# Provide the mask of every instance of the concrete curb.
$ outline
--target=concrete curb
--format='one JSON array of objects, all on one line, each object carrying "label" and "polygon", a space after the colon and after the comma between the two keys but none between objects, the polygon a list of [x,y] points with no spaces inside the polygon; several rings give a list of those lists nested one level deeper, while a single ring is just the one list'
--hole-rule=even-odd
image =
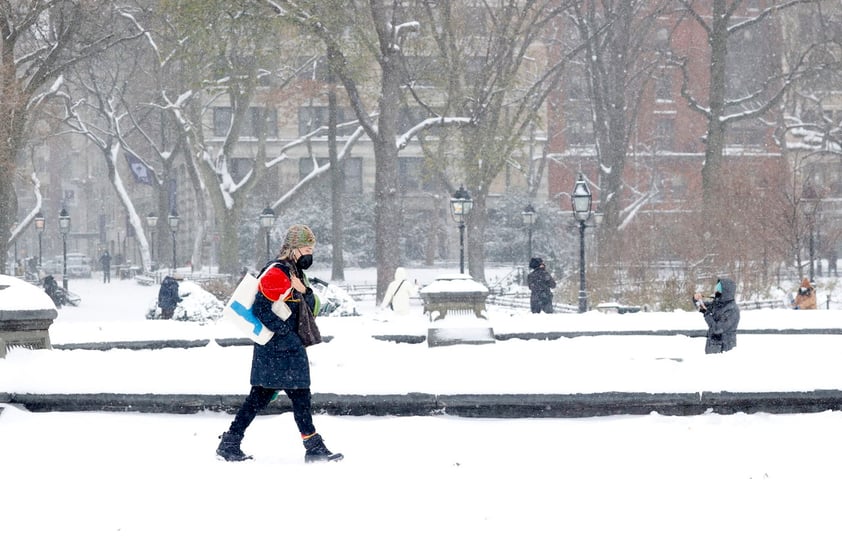
[{"label": "concrete curb", "polygon": [[[627,331],[562,331],[494,334],[494,339],[501,341],[513,339],[530,340],[554,340],[562,338],[570,338],[594,336],[668,336],[706,337],[706,330],[631,330]],[[192,348],[208,346],[212,339],[183,340],[179,339],[162,340],[118,341],[67,343],[53,343],[52,348],[60,350],[104,350],[119,349],[144,350],[170,348]],[[842,335],[842,328],[809,328],[805,329],[754,329],[738,330],[738,335]],[[424,335],[390,334],[371,335],[375,339],[390,342],[414,344],[425,342],[428,338]],[[218,338],[212,340],[221,347],[236,346],[249,346],[253,344],[249,338]],[[334,336],[323,335],[323,342],[330,343]]]},{"label": "concrete curb", "polygon": [[[495,418],[575,418],[620,415],[645,415],[651,413],[680,416],[697,415],[710,411],[718,414],[749,413],[810,413],[842,409],[842,390],[745,393],[718,392],[688,393],[638,393],[612,392],[585,394],[473,394],[441,395],[418,393],[387,395],[350,395],[323,393],[313,393],[313,408],[315,412],[332,415],[364,416],[424,416],[441,414],[466,417]],[[0,403],[16,404],[34,412],[69,411],[94,411],[189,414],[205,411],[235,413],[246,395],[166,394],[32,394],[0,393]],[[288,400],[281,396],[266,409],[265,414],[276,414],[292,411]]]}]

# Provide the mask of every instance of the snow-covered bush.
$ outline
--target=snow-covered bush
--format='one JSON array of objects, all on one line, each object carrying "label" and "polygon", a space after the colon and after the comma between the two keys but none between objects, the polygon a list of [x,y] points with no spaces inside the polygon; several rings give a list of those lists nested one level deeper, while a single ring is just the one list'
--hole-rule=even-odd
[{"label": "snow-covered bush", "polygon": [[321,305],[319,316],[359,316],[355,300],[343,289],[339,286],[327,284],[320,280],[311,280],[312,288],[319,298]]},{"label": "snow-covered bush", "polygon": [[[204,323],[215,321],[221,317],[224,306],[223,302],[194,282],[184,280],[179,282],[178,294],[181,300],[176,307],[172,319],[177,320]],[[155,302],[146,315],[146,319],[161,319],[161,310]]]}]

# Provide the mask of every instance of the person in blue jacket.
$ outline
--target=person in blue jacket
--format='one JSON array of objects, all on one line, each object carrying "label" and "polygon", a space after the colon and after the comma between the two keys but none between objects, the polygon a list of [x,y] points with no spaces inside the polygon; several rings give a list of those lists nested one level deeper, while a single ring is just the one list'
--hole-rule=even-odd
[{"label": "person in blue jacket", "polygon": [[706,354],[726,352],[736,347],[737,343],[736,333],[740,319],[740,310],[735,300],[736,294],[736,285],[733,280],[726,278],[720,278],[716,284],[714,296],[712,301],[704,301],[700,293],[694,294],[694,301],[699,311],[703,314],[708,328],[705,349]]},{"label": "person in blue jacket", "polygon": [[[250,382],[252,388],[227,431],[220,436],[221,441],[216,452],[225,461],[242,461],[252,458],[241,451],[241,442],[247,428],[258,414],[276,397],[279,391],[283,391],[291,401],[294,419],[305,447],[305,462],[324,461],[337,461],[343,458],[342,453],[331,453],[314,427],[311,409],[310,370],[307,352],[298,331],[298,318],[303,307],[309,307],[316,315],[318,311],[318,302],[303,271],[312,265],[312,254],[317,240],[308,226],[297,224],[289,228],[277,259],[269,263],[261,273],[253,308],[254,315],[275,335],[264,345],[254,344]],[[288,308],[289,314],[284,320],[273,311],[273,304],[282,299]]]}]

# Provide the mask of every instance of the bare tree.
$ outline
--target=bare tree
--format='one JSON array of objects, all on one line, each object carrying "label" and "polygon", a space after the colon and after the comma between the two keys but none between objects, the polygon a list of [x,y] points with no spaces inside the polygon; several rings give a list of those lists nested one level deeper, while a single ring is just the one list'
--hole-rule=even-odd
[{"label": "bare tree", "polygon": [[659,21],[670,1],[631,0],[624,2],[585,2],[575,5],[573,21],[585,50],[576,59],[585,74],[592,115],[600,193],[600,208],[604,219],[598,230],[601,261],[610,263],[612,254],[620,253],[619,245],[623,236],[618,231],[626,227],[654,193],[651,188],[637,193],[624,184],[623,177],[632,135],[636,130],[641,100],[663,62],[656,36]]},{"label": "bare tree", "polygon": [[[401,78],[400,59],[402,42],[407,35],[417,30],[417,25],[396,23],[387,2],[371,0],[368,4],[353,2],[296,2],[281,0],[266,2],[275,12],[315,36],[324,44],[331,68],[344,87],[361,127],[372,142],[376,163],[374,195],[377,208],[375,214],[375,257],[377,268],[377,300],[382,297],[398,265],[399,223],[397,168],[398,142],[397,117],[401,95]],[[344,28],[348,22],[360,18],[364,19],[363,26],[358,25],[356,30],[373,28],[374,40],[366,44],[379,69],[376,125],[371,118],[370,106],[363,98],[364,88],[360,88],[361,73],[353,68],[360,58],[342,38]]]},{"label": "bare tree", "polygon": [[[432,113],[448,116],[463,116],[472,118],[471,127],[441,136],[446,138],[433,149],[439,154],[429,160],[442,166],[438,172],[448,191],[454,192],[461,180],[473,196],[474,207],[468,219],[468,248],[469,272],[475,279],[484,280],[485,252],[485,234],[488,223],[487,199],[492,183],[519,158],[529,161],[514,165],[514,169],[533,170],[529,138],[536,126],[545,120],[543,113],[546,101],[561,79],[569,55],[554,55],[550,48],[561,29],[559,22],[575,2],[542,1],[469,4],[430,1],[423,3],[426,13],[425,22],[435,44],[436,63],[440,69],[445,102],[437,106],[431,98],[424,99],[419,91],[412,93],[417,101]],[[445,154],[449,145],[448,136],[459,138],[459,155],[454,161]],[[454,164],[458,173],[447,173],[446,168]],[[527,175],[527,183],[535,178]]]},{"label": "bare tree", "polygon": [[[107,177],[128,217],[128,221],[135,233],[140,251],[142,264],[145,270],[151,270],[151,259],[149,245],[143,230],[142,221],[127,190],[120,171],[120,156],[123,151],[127,151],[137,159],[136,151],[130,147],[129,138],[135,127],[130,120],[127,98],[128,88],[136,81],[141,59],[135,50],[124,47],[112,47],[114,54],[107,63],[82,61],[68,73],[66,86],[58,93],[65,105],[61,119],[68,128],[67,132],[82,136],[101,152],[106,165]],[[119,21],[113,21],[113,26],[119,26]]]},{"label": "bare tree", "polygon": [[[148,30],[148,42],[157,55],[161,70],[180,69],[183,75],[177,83],[163,86],[159,98],[154,104],[173,116],[174,136],[181,145],[188,175],[195,182],[201,182],[201,194],[208,197],[212,205],[220,240],[220,272],[237,273],[241,265],[238,253],[240,223],[251,192],[264,181],[270,169],[286,159],[285,150],[303,142],[299,140],[282,148],[280,156],[267,156],[267,138],[276,135],[280,89],[295,79],[295,73],[277,52],[279,48],[292,56],[298,50],[293,38],[283,38],[279,20],[265,17],[265,12],[259,6],[234,0],[217,0],[210,6],[205,1],[181,2]],[[234,163],[241,167],[245,161],[234,158],[241,155],[244,135],[250,138],[249,148],[251,164],[247,169],[234,169]],[[222,141],[206,139],[206,122],[214,114],[225,114],[216,119],[214,136]],[[288,45],[280,47],[273,37]]]},{"label": "bare tree", "polygon": [[109,0],[34,0],[27,2],[3,2],[0,6],[0,47],[4,51],[0,58],[0,247],[0,273],[5,273],[7,252],[12,224],[18,211],[18,199],[14,187],[18,158],[27,141],[28,129],[50,96],[54,95],[59,86],[62,74],[80,59],[96,55],[125,37],[99,21],[110,20],[105,14],[117,9]]},{"label": "bare tree", "polygon": [[783,68],[775,53],[777,46],[750,45],[741,47],[740,39],[750,35],[754,39],[778,35],[774,26],[786,9],[799,5],[821,2],[821,0],[791,0],[771,3],[770,7],[754,12],[748,12],[742,0],[714,0],[701,2],[693,0],[678,0],[684,14],[700,27],[707,36],[706,42],[709,48],[707,84],[692,79],[689,67],[690,57],[676,57],[674,62],[682,68],[683,78],[681,93],[691,108],[702,116],[706,123],[705,156],[702,171],[702,187],[705,207],[713,206],[714,194],[722,181],[727,129],[737,124],[760,119],[779,103],[793,83],[805,74],[804,58],[811,48],[809,40],[801,41],[802,50],[792,56],[793,61]]}]

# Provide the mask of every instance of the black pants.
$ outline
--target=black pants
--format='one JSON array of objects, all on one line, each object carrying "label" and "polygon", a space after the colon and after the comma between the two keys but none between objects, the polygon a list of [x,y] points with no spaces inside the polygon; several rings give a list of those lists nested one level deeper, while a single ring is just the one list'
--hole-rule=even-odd
[{"label": "black pants", "polygon": [[537,296],[533,295],[530,300],[531,312],[537,314],[542,312],[552,314],[553,312],[552,298],[550,297]]},{"label": "black pants", "polygon": [[[260,411],[268,406],[277,390],[260,386],[252,386],[251,390],[235,417],[230,427],[230,432],[241,436]],[[301,435],[311,435],[316,431],[312,421],[311,408],[311,394],[310,389],[284,389],[292,404],[294,419]]]}]

